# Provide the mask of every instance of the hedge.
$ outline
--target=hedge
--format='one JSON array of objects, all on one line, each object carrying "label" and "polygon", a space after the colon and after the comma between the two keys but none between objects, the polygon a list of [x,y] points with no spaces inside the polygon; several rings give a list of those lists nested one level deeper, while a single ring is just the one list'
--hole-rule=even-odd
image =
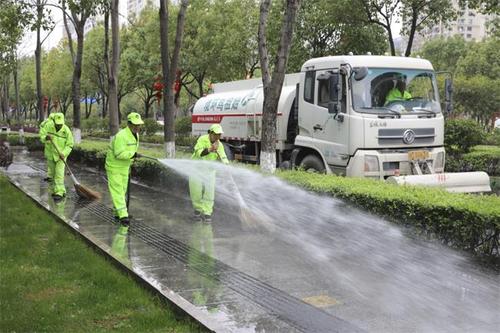
[{"label": "hedge", "polygon": [[[330,175],[308,173],[303,171],[279,171],[277,175],[288,182],[317,193],[330,195],[347,201],[403,225],[413,227],[422,234],[440,239],[444,244],[469,251],[479,255],[499,257],[500,229],[500,198],[492,195],[473,195],[450,193],[440,189],[408,186],[398,186],[368,179],[339,177]],[[184,179],[155,161],[147,159],[139,159],[134,162],[132,172],[134,176],[142,180],[150,181],[160,186],[175,183],[186,186]],[[103,169],[108,143],[104,142],[86,141],[74,147],[70,160],[83,162]],[[162,157],[161,149],[141,149],[140,152],[155,157]],[[189,156],[185,153],[182,157]]]},{"label": "hedge", "polygon": [[451,193],[441,189],[427,188],[412,186],[397,186],[370,179],[336,177],[331,175],[313,174],[302,171],[282,171],[277,174],[288,182],[309,190],[334,196],[348,201],[375,213],[388,218],[397,223],[407,226],[412,226],[429,236],[439,238],[444,244],[480,254],[499,256],[500,230],[500,198],[492,195],[474,195]]},{"label": "hedge", "polygon": [[491,176],[500,176],[500,147],[490,146],[476,146],[468,153],[461,155],[447,155],[446,164],[446,172],[459,172],[480,171],[484,171]]}]

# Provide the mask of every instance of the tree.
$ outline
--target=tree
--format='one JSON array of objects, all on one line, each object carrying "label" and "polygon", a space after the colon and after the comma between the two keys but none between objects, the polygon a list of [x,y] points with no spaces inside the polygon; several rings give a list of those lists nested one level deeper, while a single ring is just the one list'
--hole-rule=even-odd
[{"label": "tree", "polygon": [[355,2],[349,1],[309,0],[304,2],[298,13],[296,29],[288,66],[291,71],[298,72],[305,61],[311,58],[340,54],[347,54],[351,51],[355,54],[365,54],[369,52],[376,54],[384,53],[386,46],[386,39],[384,31],[380,26],[364,25],[357,24],[364,16],[363,10]]},{"label": "tree", "polygon": [[64,41],[59,46],[52,49],[44,56],[42,64],[42,79],[46,88],[45,89],[46,93],[49,97],[54,105],[59,105],[62,111],[65,115],[71,101],[71,77],[72,73],[71,68],[71,57],[65,48]]},{"label": "tree", "polygon": [[161,77],[160,38],[158,33],[159,27],[158,14],[156,10],[151,7],[146,7],[139,16],[134,19],[127,30],[126,36],[123,40],[126,47],[123,51],[121,58],[121,71],[126,74],[129,80],[139,89],[135,90],[143,102],[146,119],[150,116],[150,109],[155,100],[156,93],[153,87],[155,81]]},{"label": "tree", "polygon": [[377,25],[381,27],[386,31],[388,39],[391,54],[394,56],[396,53],[392,31],[392,25],[400,14],[399,7],[402,0],[355,0],[365,11],[365,18],[362,20],[373,25]]},{"label": "tree", "polygon": [[184,42],[180,66],[183,72],[182,79],[183,86],[190,95],[196,98],[202,97],[207,90],[208,82],[217,82],[248,78],[252,77],[258,67],[258,56],[255,30],[258,20],[258,8],[256,2],[252,0],[231,1],[225,0],[216,0],[212,1],[200,0],[190,5],[190,19],[186,22]]},{"label": "tree", "polygon": [[439,22],[446,23],[451,19],[455,17],[456,13],[450,0],[402,0],[402,9],[401,13],[403,20],[402,33],[408,36],[408,41],[405,53],[405,57],[410,57],[414,38],[416,33],[426,27],[431,27]]},{"label": "tree", "polygon": [[160,8],[159,13],[160,23],[161,53],[163,80],[163,93],[164,97],[163,104],[164,108],[163,112],[164,118],[164,136],[166,157],[171,158],[175,158],[175,140],[174,117],[175,111],[173,87],[179,59],[179,55],[182,43],[182,38],[185,18],[185,14],[188,4],[188,0],[181,0],[179,12],[177,18],[177,24],[174,49],[173,50],[171,60],[169,56],[168,31],[168,0],[160,0]]},{"label": "tree", "polygon": [[273,65],[273,75],[270,74],[269,54],[268,49],[266,31],[267,20],[269,14],[270,0],[261,0],[258,34],[258,42],[264,92],[263,112],[262,121],[262,131],[260,161],[262,171],[274,173],[276,166],[276,131],[277,109],[285,74],[296,18],[296,14],[300,5],[300,0],[287,0],[282,23],[281,34],[277,53]]},{"label": "tree", "polygon": [[462,113],[473,119],[485,128],[492,126],[491,122],[493,114],[499,110],[500,110],[500,79],[496,78],[492,79],[482,75],[476,75],[471,77],[459,76],[454,80],[454,98],[456,105],[457,113]]},{"label": "tree", "polygon": [[445,23],[456,15],[450,0],[356,0],[359,5],[364,9],[365,13],[364,21],[368,23],[377,25],[383,28],[387,32],[391,55],[396,55],[392,30],[393,24],[402,17],[402,32],[407,35],[408,39],[405,56],[410,56],[415,33],[440,21]]},{"label": "tree", "polygon": [[9,91],[9,85],[11,74],[13,74],[16,99],[16,117],[19,118],[19,107],[20,107],[18,87],[18,70],[17,45],[21,38],[23,33],[23,27],[31,23],[34,18],[30,10],[29,4],[11,0],[2,0],[0,3],[0,90],[0,107],[2,111],[2,115],[6,116],[9,109],[10,100]]},{"label": "tree", "polygon": [[443,38],[435,38],[430,40],[424,44],[419,52],[420,56],[430,61],[435,69],[439,71],[449,71],[453,73],[455,72],[458,60],[465,55],[472,45],[465,41],[465,39],[461,36],[453,36],[455,37]]},{"label": "tree", "polygon": [[112,56],[108,71],[109,75],[108,79],[109,93],[109,122],[110,134],[112,138],[117,133],[119,129],[118,84],[119,58],[120,52],[118,16],[119,4],[119,0],[111,0],[111,4],[110,11],[111,15],[112,45]]},{"label": "tree", "polygon": [[[81,128],[80,91],[80,82],[82,71],[84,40],[84,28],[88,18],[97,13],[102,0],[61,0],[61,4],[63,9],[63,14],[67,35],[69,40],[68,44],[73,61],[72,97],[73,103],[73,134],[75,139],[75,143],[81,143]],[[71,31],[70,31],[66,20],[69,19],[73,25],[77,40],[76,48],[76,52],[74,51]],[[66,13],[66,8],[69,8],[70,14]]]},{"label": "tree", "polygon": [[500,76],[500,48],[497,46],[500,45],[500,37],[492,37],[482,42],[472,44],[474,47],[469,48],[468,52],[459,59],[457,63],[457,74],[466,76],[467,77],[471,77],[477,75],[481,75],[494,80],[498,79]]}]

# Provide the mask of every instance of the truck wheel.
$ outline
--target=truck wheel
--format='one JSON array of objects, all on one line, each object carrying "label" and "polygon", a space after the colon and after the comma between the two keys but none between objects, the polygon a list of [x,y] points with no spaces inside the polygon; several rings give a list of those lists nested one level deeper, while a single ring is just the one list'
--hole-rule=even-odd
[{"label": "truck wheel", "polygon": [[313,172],[324,173],[325,171],[325,167],[321,159],[315,155],[308,155],[301,161],[300,165],[305,171],[309,172]]},{"label": "truck wheel", "polygon": [[234,154],[232,150],[228,144],[224,143],[223,144],[224,150],[227,158],[229,161],[233,161],[234,159]]}]

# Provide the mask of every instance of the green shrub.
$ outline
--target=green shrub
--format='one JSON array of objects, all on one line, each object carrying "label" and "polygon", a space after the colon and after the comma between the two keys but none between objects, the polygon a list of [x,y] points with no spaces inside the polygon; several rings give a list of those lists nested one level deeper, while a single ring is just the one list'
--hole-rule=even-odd
[{"label": "green shrub", "polygon": [[155,135],[155,133],[161,130],[162,130],[162,126],[154,119],[150,118],[146,118],[148,119],[144,119],[143,131],[144,131],[146,135],[150,136]]},{"label": "green shrub", "polygon": [[26,136],[25,139],[25,144],[28,150],[31,151],[39,151],[44,149],[44,146],[40,140],[38,136]]},{"label": "green shrub", "polygon": [[186,147],[194,147],[195,143],[196,143],[197,137],[191,136],[177,136],[176,139],[176,145]]},{"label": "green shrub", "polygon": [[453,154],[468,153],[471,147],[472,147],[482,143],[485,134],[481,126],[474,121],[466,119],[450,119],[445,124],[445,133],[444,142],[447,152]]},{"label": "green shrub", "polygon": [[175,131],[177,135],[182,136],[188,136],[191,134],[192,126],[191,117],[187,116],[185,117],[178,117],[175,121]]},{"label": "green shrub", "polygon": [[347,200],[354,204],[391,219],[397,223],[413,226],[430,236],[439,238],[445,244],[477,253],[498,256],[500,231],[500,198],[495,196],[473,195],[450,193],[440,189],[406,186],[398,186],[368,179],[348,178],[294,171],[280,171],[279,176],[289,182],[315,192],[324,193]]},{"label": "green shrub", "polygon": [[486,133],[483,144],[484,143],[486,145],[490,145],[500,147],[500,128],[497,128],[493,130],[493,131]]},{"label": "green shrub", "polygon": [[460,172],[479,171],[483,171],[487,173],[491,176],[500,176],[500,147],[494,146],[476,146],[468,153],[460,155],[448,155],[446,161],[446,172]]}]

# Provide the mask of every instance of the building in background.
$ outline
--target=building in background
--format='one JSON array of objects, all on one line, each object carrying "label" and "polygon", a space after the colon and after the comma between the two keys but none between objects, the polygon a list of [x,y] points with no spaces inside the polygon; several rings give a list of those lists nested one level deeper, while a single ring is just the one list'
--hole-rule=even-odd
[{"label": "building in background", "polygon": [[[451,2],[458,13],[456,20],[448,22],[447,24],[440,23],[416,33],[413,43],[412,52],[419,50],[425,42],[433,38],[442,37],[462,36],[467,41],[480,41],[489,36],[491,32],[491,22],[499,16],[495,15],[485,15],[475,10],[467,9],[459,9],[458,1],[454,0]],[[405,45],[407,44],[407,37],[404,37]]]}]

